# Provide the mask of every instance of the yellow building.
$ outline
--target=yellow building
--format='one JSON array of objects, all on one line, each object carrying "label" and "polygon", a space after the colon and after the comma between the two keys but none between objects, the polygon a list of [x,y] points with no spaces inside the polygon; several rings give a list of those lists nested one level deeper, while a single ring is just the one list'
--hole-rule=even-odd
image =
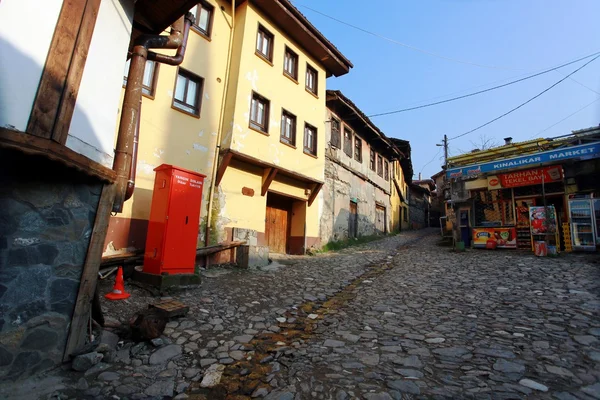
[{"label": "yellow building", "polygon": [[391,138],[392,143],[396,146],[401,154],[400,159],[394,160],[391,165],[392,171],[392,184],[390,199],[391,205],[392,227],[392,231],[403,231],[410,228],[409,186],[412,181],[413,171],[411,157],[411,148],[409,142],[401,139]]},{"label": "yellow building", "polygon": [[353,65],[287,0],[236,1],[234,10],[229,1],[205,0],[192,10],[196,16],[196,24],[189,36],[185,59],[179,68],[156,68],[148,61],[144,82],[145,94],[142,104],[136,185],[132,199],[125,203],[124,212],[112,218],[107,239],[107,247],[140,249],[144,247],[151,202],[155,166],[165,163],[206,174],[201,211],[199,247],[205,244],[206,223],[210,229],[209,244],[236,239],[245,239],[254,247],[269,247],[272,252],[300,253],[319,242],[319,192],[323,183],[325,132],[325,89],[327,77],[345,75]]}]

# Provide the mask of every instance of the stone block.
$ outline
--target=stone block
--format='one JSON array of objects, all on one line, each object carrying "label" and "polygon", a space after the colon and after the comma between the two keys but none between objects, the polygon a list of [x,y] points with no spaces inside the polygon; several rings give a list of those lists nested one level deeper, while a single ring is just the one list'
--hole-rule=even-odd
[{"label": "stone block", "polygon": [[53,281],[50,287],[50,296],[49,301],[51,305],[51,310],[69,316],[72,314],[77,293],[79,286],[79,282],[68,279],[58,279]]},{"label": "stone block", "polygon": [[16,325],[20,325],[35,317],[41,316],[47,311],[45,302],[41,300],[33,301],[21,304],[13,308],[8,314],[11,322]]},{"label": "stone block", "polygon": [[5,366],[10,365],[13,359],[13,354],[6,349],[2,346],[0,346],[0,367],[4,367]]},{"label": "stone block", "polygon": [[17,356],[13,362],[11,367],[8,373],[7,377],[14,379],[20,377],[25,372],[29,370],[30,371],[42,360],[38,352],[20,352]]},{"label": "stone block", "polygon": [[95,352],[79,355],[74,358],[72,364],[72,369],[83,372],[88,370],[92,367],[97,364],[103,359],[103,355],[99,353]]},{"label": "stone block", "polygon": [[71,220],[71,216],[67,210],[55,206],[48,210],[44,210],[41,215],[46,219],[46,223],[50,226],[65,226],[69,224]]},{"label": "stone block", "polygon": [[22,348],[30,350],[44,350],[46,351],[51,349],[57,344],[58,336],[56,332],[51,331],[44,329],[37,329],[27,333],[27,335],[21,345]]}]

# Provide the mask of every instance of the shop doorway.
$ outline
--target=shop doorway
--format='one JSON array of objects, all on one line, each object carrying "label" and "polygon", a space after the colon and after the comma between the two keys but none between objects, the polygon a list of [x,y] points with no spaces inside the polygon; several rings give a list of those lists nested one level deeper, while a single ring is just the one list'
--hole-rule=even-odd
[{"label": "shop doorway", "polygon": [[460,236],[461,240],[464,244],[465,247],[470,247],[471,243],[470,220],[470,213],[469,209],[459,209],[459,224]]},{"label": "shop doorway", "polygon": [[267,196],[267,200],[265,224],[265,236],[270,252],[284,254],[288,252],[288,246],[290,233],[292,208],[293,200],[286,197],[269,192]]}]

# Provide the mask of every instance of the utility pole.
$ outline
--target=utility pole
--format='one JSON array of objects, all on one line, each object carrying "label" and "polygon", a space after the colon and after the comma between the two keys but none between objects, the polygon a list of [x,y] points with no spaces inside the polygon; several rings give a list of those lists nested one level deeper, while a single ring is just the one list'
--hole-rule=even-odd
[{"label": "utility pole", "polygon": [[443,142],[444,150],[444,169],[447,170],[448,164],[448,141],[447,136],[445,133]]}]

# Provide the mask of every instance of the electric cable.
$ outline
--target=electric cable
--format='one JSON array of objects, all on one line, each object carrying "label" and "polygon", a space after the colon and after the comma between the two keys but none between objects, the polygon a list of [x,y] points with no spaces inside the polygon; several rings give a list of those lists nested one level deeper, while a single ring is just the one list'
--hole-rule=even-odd
[{"label": "electric cable", "polygon": [[600,52],[596,52],[573,61],[566,63],[560,65],[529,76],[512,81],[486,89],[440,101],[417,106],[386,112],[368,115],[369,119],[370,118],[394,114],[425,108],[458,100],[474,96],[512,85],[556,70],[589,58],[600,55]]},{"label": "electric cable", "polygon": [[557,122],[551,125],[535,134],[530,137],[529,138],[529,139],[533,139],[534,137],[538,137],[539,135],[566,120],[580,112],[589,107],[600,100],[600,97],[599,97],[595,99],[595,100],[574,112],[565,117]]},{"label": "electric cable", "polygon": [[456,136],[448,139],[450,141],[464,136],[474,132],[510,114],[515,111],[539,97],[553,88],[570,77],[597,59],[600,58],[600,54],[595,57],[573,71],[569,74],[534,96],[526,101],[520,104],[512,109],[489,121],[477,127],[466,132]]},{"label": "electric cable", "polygon": [[432,163],[440,153],[442,149],[443,148],[440,148],[433,158],[428,162],[424,165],[422,167],[419,173],[422,173],[426,166]]},{"label": "electric cable", "polygon": [[370,31],[339,19],[319,11],[300,3],[293,1],[299,6],[309,10],[334,21],[360,31],[387,41],[396,44],[414,51],[420,52],[424,54],[442,59],[447,61],[479,67],[491,69],[514,70],[514,68],[494,66],[486,65],[457,59],[445,56],[426,50],[404,43]]}]

